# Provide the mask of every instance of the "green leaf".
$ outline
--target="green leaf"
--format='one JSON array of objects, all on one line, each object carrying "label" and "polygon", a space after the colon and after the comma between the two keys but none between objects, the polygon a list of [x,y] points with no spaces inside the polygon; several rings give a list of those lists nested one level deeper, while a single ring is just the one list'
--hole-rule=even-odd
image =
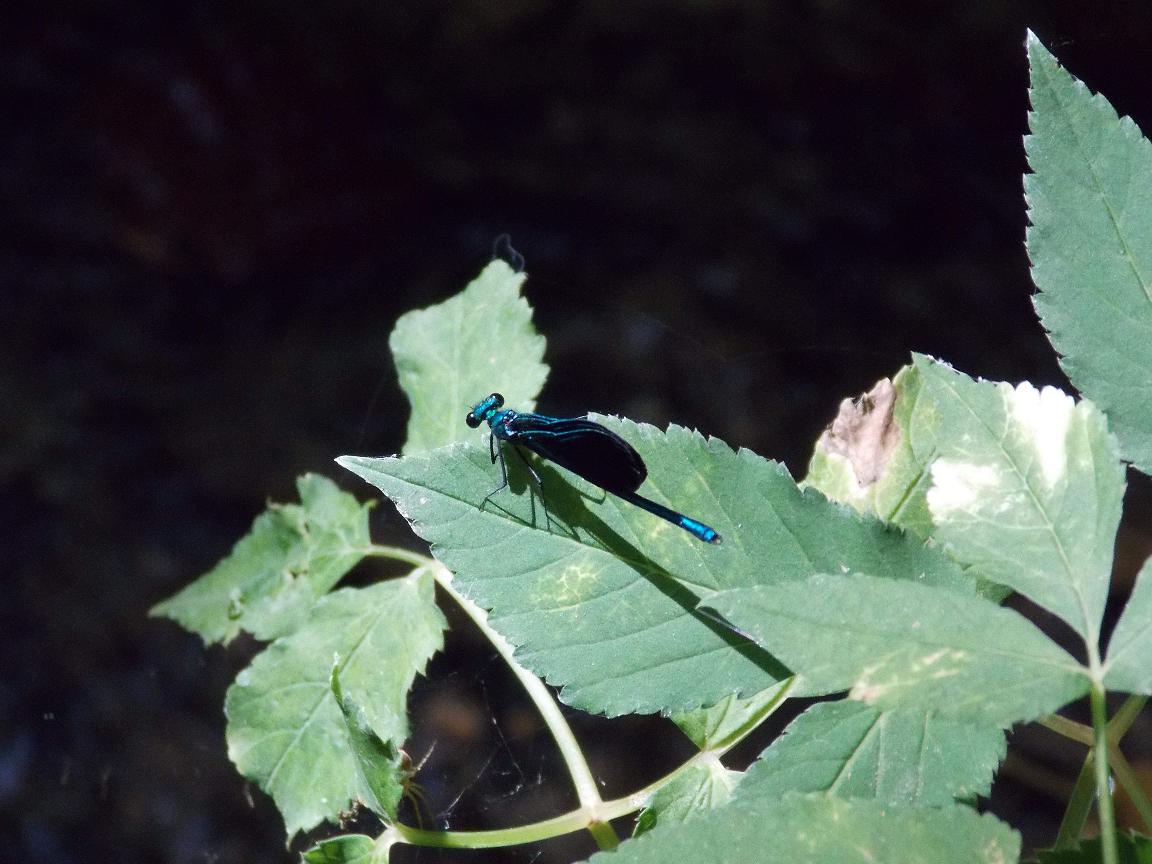
[{"label": "green leaf", "polygon": [[721,442],[673,425],[667,432],[613,418],[596,418],[637,446],[650,471],[641,492],[716,526],[726,540],[719,546],[701,543],[682,530],[553,467],[540,464],[553,531],[515,460],[509,462],[512,486],[484,502],[500,481],[486,445],[463,446],[401,459],[342,457],[339,462],[388,494],[441,561],[457,575],[457,584],[473,601],[492,611],[491,624],[517,647],[519,660],[562,690],[565,701],[582,709],[614,715],[637,712],[676,712],[712,704],[732,694],[753,695],[775,684],[788,674],[778,663],[696,607],[713,592],[741,585],[782,582],[843,566],[972,591],[972,582],[953,563],[916,540],[830,502],[815,491],[801,492],[783,467],[745,451],[734,453]]},{"label": "green leaf", "polygon": [[1040,291],[1033,300],[1071,382],[1102,408],[1120,442],[1123,455],[1146,473],[1152,470],[1152,148],[1129,117],[1121,119],[1103,96],[1095,95],[1064,70],[1031,32],[1026,43],[1031,67],[1031,134],[1024,139],[1032,174],[1025,176],[1025,192],[1031,224],[1026,237],[1033,279]]},{"label": "green leaf", "polygon": [[[1042,850],[1037,853],[1038,864],[1104,864],[1101,839],[1097,837],[1083,841],[1075,849]],[[1123,832],[1116,835],[1118,851],[1118,864],[1152,864],[1152,839],[1129,832]]]},{"label": "green leaf", "polygon": [[401,384],[412,406],[404,452],[410,454],[434,449],[474,435],[463,421],[470,407],[493,391],[501,392],[511,404],[530,410],[549,370],[542,362],[546,340],[532,327],[532,310],[519,292],[527,276],[516,272],[504,261],[494,260],[462,292],[437,305],[407,313],[398,320],[389,340]]},{"label": "green leaf", "polygon": [[731,694],[711,707],[673,714],[670,718],[700,750],[722,750],[757,726],[783,703],[790,689],[790,682],[786,681],[747,698],[739,698]]},{"label": "green leaf", "polygon": [[825,792],[843,798],[870,798],[884,803],[926,806],[938,806],[988,793],[996,770],[1007,749],[1003,731],[994,725],[965,723],[929,712],[902,709],[885,711],[851,700],[817,703],[794,720],[749,769],[736,792],[736,800],[774,800],[789,792]]},{"label": "green leaf", "polygon": [[361,504],[322,475],[305,474],[296,481],[302,504],[274,505],[255,519],[251,530],[215,568],[151,610],[152,615],[169,617],[202,637],[206,643],[228,642],[244,629],[260,639],[270,639],[293,632],[304,622],[314,603],[362,559],[369,543],[368,512],[373,504]]},{"label": "green leaf", "polygon": [[1152,695],[1152,559],[1148,559],[1137,576],[1133,590],[1109,641],[1104,683],[1107,689]]},{"label": "green leaf", "polygon": [[304,853],[303,858],[306,864],[388,864],[388,851],[392,843],[377,849],[375,839],[362,835],[344,835],[324,840]]},{"label": "green leaf", "polygon": [[796,671],[811,689],[826,692],[850,689],[851,697],[883,709],[902,708],[938,711],[940,715],[980,723],[1006,725],[1050,712],[1088,692],[1087,670],[1019,614],[984,600],[936,587],[857,574],[839,575],[820,574],[807,580],[770,587],[736,589],[716,595],[707,603]]},{"label": "green leaf", "polygon": [[740,772],[728,770],[716,759],[706,759],[681,772],[673,781],[662,787],[654,794],[637,818],[634,836],[638,836],[654,829],[658,824],[662,826],[683,822],[697,815],[715,810],[727,804],[740,777]]},{"label": "green leaf", "polygon": [[305,626],[269,645],[237,679],[226,695],[228,754],[239,770],[273,797],[284,818],[289,836],[336,815],[363,791],[342,714],[329,684],[333,657],[340,657],[340,678],[345,692],[354,693],[365,722],[380,738],[398,748],[407,736],[406,697],[415,675],[421,672],[430,656],[441,647],[444,619],[435,605],[432,579],[419,569],[410,576],[361,589],[343,589],[318,600]]},{"label": "green leaf", "polygon": [[790,796],[778,802],[733,803],[707,818],[662,827],[623,843],[613,852],[601,852],[589,859],[594,864],[664,864],[672,862],[706,861],[710,864],[745,864],[763,861],[853,864],[1010,864],[1019,860],[1019,835],[990,815],[979,815],[962,805],[942,809],[908,808],[861,800],[847,801],[828,796],[812,796]]},{"label": "green leaf", "polygon": [[362,784],[361,792],[357,797],[371,810],[391,822],[395,822],[397,807],[404,793],[404,776],[401,751],[394,742],[380,737],[372,726],[364,707],[343,692],[339,676],[339,658],[332,666],[330,682],[331,690],[343,716],[350,746]]},{"label": "green leaf", "polygon": [[929,427],[938,454],[931,466],[932,486],[927,499],[936,528],[933,534],[957,560],[971,565],[985,578],[1009,586],[1065,620],[1090,643],[1098,641],[1099,625],[1108,592],[1114,545],[1124,487],[1124,470],[1102,414],[1088,401],[1077,402],[1057,389],[976,381],[924,356],[914,357],[922,382],[921,399],[929,401],[933,410],[921,412],[922,422]]}]

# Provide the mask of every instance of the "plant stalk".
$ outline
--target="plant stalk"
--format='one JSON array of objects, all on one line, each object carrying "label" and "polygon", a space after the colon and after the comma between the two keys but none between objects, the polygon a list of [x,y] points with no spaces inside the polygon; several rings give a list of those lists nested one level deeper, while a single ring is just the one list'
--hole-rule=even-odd
[{"label": "plant stalk", "polygon": [[1089,750],[1086,756],[1063,816],[1054,845],[1055,850],[1063,850],[1075,848],[1078,844],[1091,809],[1095,770],[1094,766],[1095,762],[1093,750]]},{"label": "plant stalk", "polygon": [[1115,820],[1108,763],[1109,746],[1105,697],[1106,693],[1101,680],[1094,676],[1090,693],[1090,699],[1095,740],[1093,749],[1098,813],[1100,825],[1101,846],[1104,864],[1118,864],[1118,852],[1115,828]]},{"label": "plant stalk", "polygon": [[1145,833],[1152,833],[1152,804],[1144,793],[1138,776],[1114,742],[1109,749],[1109,765],[1120,786],[1127,793],[1132,804],[1139,814],[1144,824]]}]

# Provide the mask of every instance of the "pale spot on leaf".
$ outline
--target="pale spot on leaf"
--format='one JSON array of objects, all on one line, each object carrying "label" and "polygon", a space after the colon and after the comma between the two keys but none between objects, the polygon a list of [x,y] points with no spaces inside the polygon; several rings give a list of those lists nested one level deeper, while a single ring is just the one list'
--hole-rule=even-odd
[{"label": "pale spot on leaf", "polygon": [[1075,402],[1072,397],[1053,387],[1045,387],[1038,391],[1031,383],[1023,382],[1013,390],[1006,390],[1007,404],[1012,420],[1031,441],[1045,481],[1050,487],[1066,474],[1066,439],[1075,408]]},{"label": "pale spot on leaf", "polygon": [[935,520],[944,520],[955,512],[968,513],[983,499],[995,492],[1000,483],[1000,474],[994,466],[940,457],[933,464],[931,470],[933,485],[927,495],[929,508]]}]

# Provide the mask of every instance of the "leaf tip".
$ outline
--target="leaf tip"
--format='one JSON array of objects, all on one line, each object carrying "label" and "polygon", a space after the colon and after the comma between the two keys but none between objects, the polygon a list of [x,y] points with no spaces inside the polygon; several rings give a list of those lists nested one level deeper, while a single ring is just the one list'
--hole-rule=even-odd
[{"label": "leaf tip", "polygon": [[1025,47],[1033,66],[1036,65],[1036,60],[1048,60],[1052,58],[1051,53],[1033,30],[1029,28],[1026,30]]},{"label": "leaf tip", "polygon": [[339,466],[353,473],[362,478],[367,479],[366,475],[366,471],[374,460],[370,457],[360,456],[343,455],[338,457],[334,460]]}]

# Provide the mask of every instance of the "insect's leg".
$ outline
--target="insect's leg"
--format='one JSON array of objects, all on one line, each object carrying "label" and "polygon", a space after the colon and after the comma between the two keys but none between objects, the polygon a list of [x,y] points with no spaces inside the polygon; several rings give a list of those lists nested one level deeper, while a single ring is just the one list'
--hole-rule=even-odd
[{"label": "insect's leg", "polygon": [[539,497],[546,517],[546,524],[550,527],[552,523],[545,498],[542,479],[538,473],[528,461],[519,448],[513,446],[513,449],[533,479],[539,493]]},{"label": "insect's leg", "polygon": [[414,776],[423,768],[430,758],[435,749],[437,742],[435,739],[429,748],[419,762],[414,765],[411,770],[413,775]]},{"label": "insect's leg", "polygon": [[496,435],[490,436],[490,447],[492,455],[492,460],[495,464],[498,456],[502,475],[502,483],[495,489],[487,495],[480,505],[482,509],[489,499],[499,492],[508,487],[509,483],[508,476],[504,454],[503,442],[497,442]]},{"label": "insect's leg", "polygon": [[495,434],[490,434],[489,441],[491,461],[494,465],[497,459],[496,446],[495,442],[496,438]]},{"label": "insect's leg", "polygon": [[403,786],[402,797],[408,801],[413,808],[418,828],[423,829],[425,824],[423,815],[427,814],[431,820],[432,816],[423,787],[414,781],[410,781]]},{"label": "insect's leg", "polygon": [[519,448],[514,446],[513,449],[516,454],[532,478],[542,495],[543,495],[543,487],[542,480],[538,473],[528,461]]}]

